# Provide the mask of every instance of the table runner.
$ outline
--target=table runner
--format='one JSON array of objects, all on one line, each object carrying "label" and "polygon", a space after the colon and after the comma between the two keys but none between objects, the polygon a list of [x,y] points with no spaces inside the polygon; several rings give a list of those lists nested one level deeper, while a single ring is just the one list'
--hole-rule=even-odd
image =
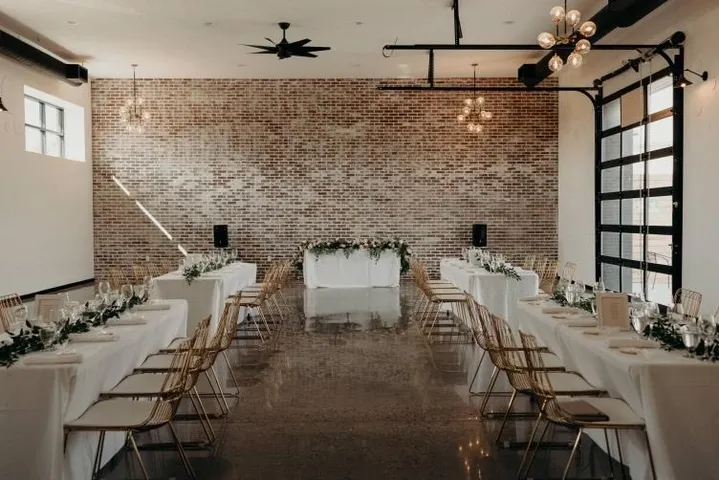
[{"label": "table runner", "polygon": [[[75,420],[98,398],[100,392],[111,389],[145,360],[147,356],[168,345],[174,338],[186,335],[188,306],[184,300],[168,300],[171,310],[142,312],[147,321],[146,325],[105,327],[119,336],[117,341],[111,342],[70,344],[71,348],[83,355],[83,362],[78,364],[25,366],[21,360],[9,368],[0,369],[0,478],[24,480],[79,480],[90,479],[98,435],[94,432],[75,432],[68,436],[67,453],[63,457],[63,427],[65,422]],[[124,433],[107,433],[102,463],[109,460],[124,444]]]},{"label": "table runner", "polygon": [[[646,350],[637,355],[628,355],[605,346],[607,336],[584,335],[582,328],[569,327],[541,312],[541,306],[522,304],[517,311],[521,330],[536,336],[561,358],[568,370],[577,371],[595,386],[605,388],[613,398],[622,398],[646,423],[659,480],[680,480],[706,478],[717,478],[719,470],[719,458],[714,451],[719,441],[719,373],[719,365],[685,358],[680,353],[661,350]],[[625,431],[622,435],[622,452],[634,480],[649,480],[651,476],[648,453],[641,435]],[[602,432],[591,435],[602,449],[606,449]],[[612,337],[629,337],[632,333],[620,332]],[[612,456],[618,459],[618,454],[612,442]]]}]

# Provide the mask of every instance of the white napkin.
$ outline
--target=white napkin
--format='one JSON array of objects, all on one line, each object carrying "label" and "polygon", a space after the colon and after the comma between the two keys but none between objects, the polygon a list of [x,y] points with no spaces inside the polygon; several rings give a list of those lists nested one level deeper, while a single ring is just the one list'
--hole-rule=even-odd
[{"label": "white napkin", "polygon": [[597,327],[597,321],[594,317],[588,316],[579,316],[581,317],[570,318],[562,322],[562,324],[571,327]]},{"label": "white napkin", "polygon": [[634,338],[611,338],[606,340],[606,344],[608,348],[648,348],[653,349],[660,348],[660,346],[657,342],[650,340]]},{"label": "white napkin", "polygon": [[65,364],[81,363],[83,359],[81,354],[74,352],[55,353],[51,352],[27,355],[23,359],[23,363],[27,365]]},{"label": "white napkin", "polygon": [[543,307],[541,311],[545,314],[572,314],[581,312],[581,310],[574,307]]},{"label": "white napkin", "polygon": [[88,332],[84,333],[69,334],[69,340],[72,342],[108,342],[117,340],[119,336],[112,332],[107,332],[103,333],[97,332]]},{"label": "white napkin", "polygon": [[537,296],[533,296],[523,297],[519,298],[519,301],[524,302],[529,302],[542,300],[548,297],[545,295],[535,295]]},{"label": "white napkin", "polygon": [[121,318],[113,318],[107,321],[107,325],[110,326],[135,325],[143,325],[147,323],[147,322],[144,316],[136,314],[130,314],[130,315],[119,317]]},{"label": "white napkin", "polygon": [[171,305],[166,303],[148,303],[146,304],[138,305],[132,308],[135,311],[158,311],[169,310],[171,307]]}]

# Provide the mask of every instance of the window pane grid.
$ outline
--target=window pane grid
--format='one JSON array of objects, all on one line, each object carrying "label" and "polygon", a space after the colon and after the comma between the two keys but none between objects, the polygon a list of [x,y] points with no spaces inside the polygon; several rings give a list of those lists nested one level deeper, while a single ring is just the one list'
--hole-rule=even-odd
[{"label": "window pane grid", "polygon": [[65,154],[64,123],[64,109],[27,95],[25,96],[26,138],[26,151],[64,158]]}]

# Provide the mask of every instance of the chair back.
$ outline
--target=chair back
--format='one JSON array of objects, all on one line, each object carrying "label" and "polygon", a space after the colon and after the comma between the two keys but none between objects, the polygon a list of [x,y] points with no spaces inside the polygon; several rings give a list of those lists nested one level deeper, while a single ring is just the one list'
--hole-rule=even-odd
[{"label": "chair back", "polygon": [[531,270],[534,268],[536,260],[537,260],[537,256],[533,254],[529,254],[527,255],[526,255],[523,263],[522,268],[526,270]]},{"label": "chair back", "polygon": [[16,307],[22,306],[22,301],[19,294],[11,294],[0,296],[0,332],[8,331],[14,322],[13,313]]},{"label": "chair back", "polygon": [[185,385],[186,391],[191,390],[195,385],[200,374],[203,370],[204,362],[208,349],[208,339],[211,316],[207,316],[199,322],[192,336],[192,345],[190,349],[192,356],[188,369],[188,373]]},{"label": "chair back", "polygon": [[681,304],[685,316],[693,318],[697,318],[700,311],[702,299],[702,294],[698,292],[684,288],[680,288],[675,292],[674,299],[674,304],[677,305]]},{"label": "chair back", "polygon": [[130,284],[127,277],[122,269],[118,268],[111,268],[109,272],[111,289],[115,290],[119,290],[122,285]]},{"label": "chair back", "polygon": [[135,285],[142,284],[145,276],[150,275],[146,265],[138,264],[136,265],[132,265],[131,270],[132,268],[133,279]]},{"label": "chair back", "polygon": [[158,265],[150,262],[151,263],[147,263],[146,267],[148,274],[154,278],[156,278],[162,275],[163,275],[163,273]]}]

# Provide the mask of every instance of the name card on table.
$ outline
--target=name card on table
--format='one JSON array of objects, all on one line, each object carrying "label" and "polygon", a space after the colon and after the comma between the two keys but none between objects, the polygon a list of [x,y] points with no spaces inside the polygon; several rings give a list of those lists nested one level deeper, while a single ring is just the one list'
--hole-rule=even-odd
[{"label": "name card on table", "polygon": [[598,319],[598,325],[601,327],[618,327],[623,330],[629,329],[629,307],[627,295],[624,293],[596,293],[596,304]]}]

